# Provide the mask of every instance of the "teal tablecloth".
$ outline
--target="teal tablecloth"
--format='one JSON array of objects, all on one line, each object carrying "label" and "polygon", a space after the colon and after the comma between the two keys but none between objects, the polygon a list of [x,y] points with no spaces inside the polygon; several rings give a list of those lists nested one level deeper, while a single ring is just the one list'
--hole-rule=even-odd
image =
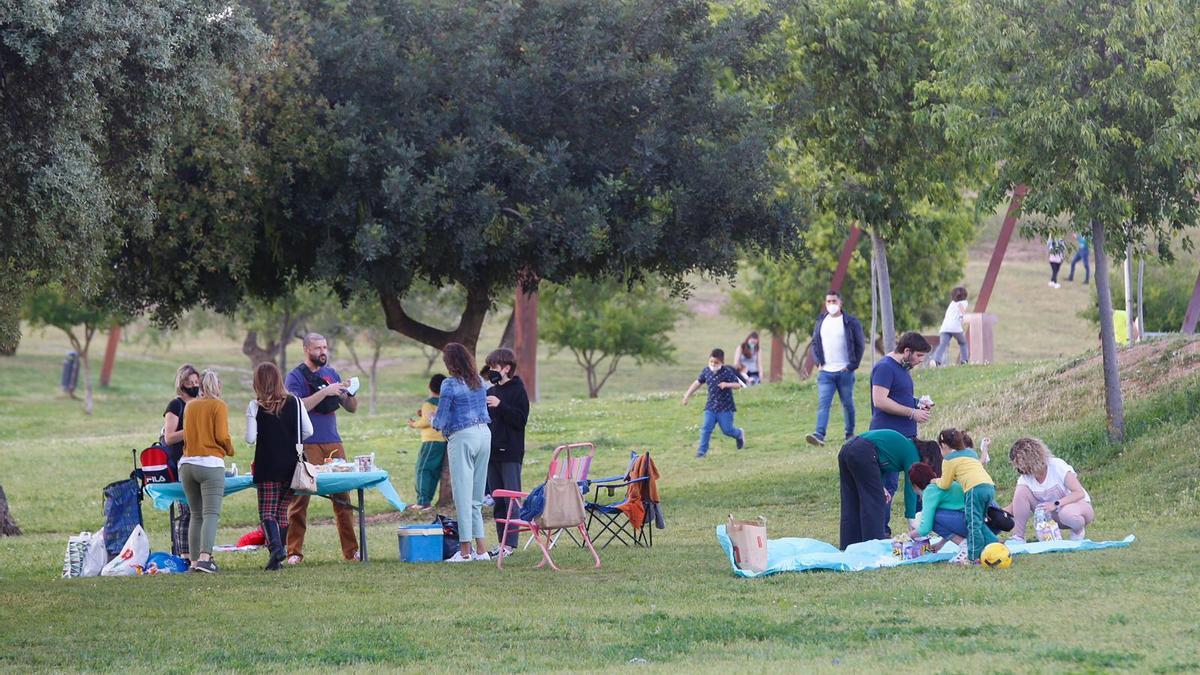
[{"label": "teal tablecloth", "polygon": [[[382,470],[367,472],[336,472],[318,473],[317,478],[317,492],[308,494],[327,495],[351,491],[361,488],[376,488],[396,510],[402,510],[407,506],[390,482],[389,474]],[[146,494],[151,497],[155,507],[161,510],[168,510],[173,502],[186,500],[181,483],[161,483],[146,486]],[[247,475],[225,478],[224,494],[228,495],[253,487],[252,477]]]}]

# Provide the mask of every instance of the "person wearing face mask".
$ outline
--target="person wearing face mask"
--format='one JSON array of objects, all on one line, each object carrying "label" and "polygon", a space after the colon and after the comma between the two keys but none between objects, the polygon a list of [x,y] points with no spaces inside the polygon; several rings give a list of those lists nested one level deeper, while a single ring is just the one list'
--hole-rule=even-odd
[{"label": "person wearing face mask", "polygon": [[[487,490],[489,494],[496,490],[521,491],[521,472],[525,448],[525,431],[530,407],[527,392],[521,379],[516,374],[517,365],[515,352],[506,348],[499,348],[488,354],[485,361],[484,376],[489,382],[486,401],[490,418],[491,450],[487,468]],[[507,541],[499,541],[504,535],[504,524],[496,522],[498,545],[488,553],[493,557],[498,557],[501,546],[505,547],[504,556],[511,555],[518,545],[518,533],[510,530]],[[508,510],[508,498],[495,498],[493,514],[507,515]]]},{"label": "person wearing face mask", "polygon": [[715,427],[719,424],[723,434],[734,439],[738,450],[744,448],[746,440],[745,431],[734,426],[734,415],[736,411],[732,390],[743,388],[745,383],[734,370],[724,364],[725,352],[718,348],[711,351],[708,366],[702,371],[683,396],[682,404],[686,406],[690,398],[701,386],[707,385],[708,394],[700,432],[699,447],[695,457],[703,458],[707,455],[711,436]]},{"label": "person wearing face mask", "polygon": [[759,335],[756,331],[752,331],[741,344],[738,349],[737,370],[742,375],[748,386],[753,386],[761,383],[761,356]]},{"label": "person wearing face mask", "polygon": [[[175,383],[177,396],[168,404],[163,416],[162,438],[167,447],[169,468],[172,475],[178,480],[179,472],[178,464],[184,453],[184,417],[186,404],[200,396],[200,374],[192,364],[184,364],[176,371]],[[177,518],[172,521],[172,536],[174,552],[190,563],[189,537],[190,513],[186,500],[178,502],[179,509]]]},{"label": "person wearing face mask", "polygon": [[831,404],[836,390],[843,409],[845,439],[853,438],[855,431],[855,409],[853,394],[856,378],[855,371],[859,368],[865,347],[865,336],[860,322],[855,316],[843,312],[842,299],[838,292],[831,290],[825,295],[825,311],[818,317],[812,336],[812,351],[814,363],[819,370],[817,378],[818,402],[816,430],[805,438],[809,444],[824,446]]},{"label": "person wearing face mask", "polygon": [[[923,336],[915,332],[909,332],[902,335],[897,342],[895,348],[876,363],[871,373],[871,406],[872,412],[870,431],[891,429],[910,439],[916,439],[917,425],[929,421],[930,415],[928,407],[920,403],[914,395],[914,384],[909,371],[921,364],[932,348]],[[889,495],[885,504],[885,528],[887,536],[892,535],[889,524],[891,513],[891,499],[899,485],[899,472],[893,471],[883,475],[883,485]]]}]

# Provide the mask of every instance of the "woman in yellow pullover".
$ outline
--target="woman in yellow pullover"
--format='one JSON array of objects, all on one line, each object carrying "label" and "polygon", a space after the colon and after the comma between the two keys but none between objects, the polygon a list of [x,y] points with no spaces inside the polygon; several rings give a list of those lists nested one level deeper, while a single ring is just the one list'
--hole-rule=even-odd
[{"label": "woman in yellow pullover", "polygon": [[945,429],[939,435],[938,440],[943,457],[942,474],[934,483],[942,490],[948,490],[953,482],[959,482],[964,492],[967,533],[967,560],[971,563],[978,563],[983,547],[999,540],[986,525],[986,513],[995,496],[994,483],[973,449],[966,448],[963,433],[955,429]]},{"label": "woman in yellow pullover", "polygon": [[227,406],[221,398],[221,386],[215,371],[205,370],[201,376],[200,391],[201,397],[187,403],[184,418],[184,453],[179,463],[180,479],[190,509],[189,552],[199,554],[191,569],[209,573],[218,572],[212,554],[224,492],[224,457],[235,455],[229,431]]},{"label": "woman in yellow pullover", "polygon": [[412,428],[420,430],[422,444],[419,451],[416,466],[416,484],[417,502],[409,508],[416,510],[427,510],[431,507],[433,496],[439,482],[447,452],[447,441],[444,435],[432,427],[431,422],[436,414],[439,403],[439,394],[441,385],[445,378],[443,374],[434,374],[429,383],[430,398],[426,399],[418,413],[417,419],[410,419],[408,425]]}]

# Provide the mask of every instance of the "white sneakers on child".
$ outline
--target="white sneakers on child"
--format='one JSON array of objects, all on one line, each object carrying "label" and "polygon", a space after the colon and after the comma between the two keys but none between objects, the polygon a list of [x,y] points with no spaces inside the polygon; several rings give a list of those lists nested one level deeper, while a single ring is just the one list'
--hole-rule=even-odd
[{"label": "white sneakers on child", "polygon": [[968,550],[965,542],[959,545],[958,551],[950,561],[951,564],[960,565],[969,565],[968,554]]},{"label": "white sneakers on child", "polygon": [[1069,536],[1069,540],[1074,541],[1080,541],[1086,539],[1085,529],[1082,529],[1076,532],[1072,530]]}]

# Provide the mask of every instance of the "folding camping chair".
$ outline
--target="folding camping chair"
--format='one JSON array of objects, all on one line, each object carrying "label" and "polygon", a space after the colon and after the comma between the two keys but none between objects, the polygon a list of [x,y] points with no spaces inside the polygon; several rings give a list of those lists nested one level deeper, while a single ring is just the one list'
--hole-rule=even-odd
[{"label": "folding camping chair", "polygon": [[[586,529],[590,534],[594,523],[599,525],[599,531],[596,536],[597,541],[603,538],[600,548],[605,548],[615,540],[624,544],[648,548],[653,546],[652,507],[647,491],[643,491],[642,497],[644,517],[640,526],[635,528],[625,509],[630,498],[630,486],[647,484],[650,476],[630,477],[640,456],[635,452],[631,452],[629,464],[625,474],[614,479],[599,480],[591,482],[595,489],[593,499],[585,502],[585,509],[589,515]],[[625,489],[625,497],[619,501],[601,502],[601,490],[606,491],[606,495],[610,500],[621,487]]]},{"label": "folding camping chair", "polygon": [[[588,479],[590,468],[595,456],[596,448],[595,444],[590,442],[584,442],[561,446],[569,449],[576,448],[588,448],[587,454],[570,457],[570,474],[579,483],[582,495],[586,496],[590,483]],[[557,543],[564,530],[556,530],[547,547],[552,549]],[[548,475],[555,475],[558,470],[559,459],[551,459]],[[582,542],[575,539],[570,530],[566,530],[567,534],[577,545],[582,546]],[[527,550],[533,542],[532,538],[526,540],[523,550]]]},{"label": "folding camping chair", "polygon": [[[529,493],[507,490],[493,490],[493,496],[508,499],[508,510],[505,518],[496,518],[496,522],[504,524],[504,529],[500,542],[506,541],[510,532],[529,531],[531,541],[536,541],[542,552],[542,559],[535,567],[540,568],[548,564],[554,570],[560,570],[551,557],[549,552],[562,529],[552,532],[540,528],[535,520],[524,520],[519,517],[519,513]],[[596,451],[593,443],[577,443],[560,446],[554,450],[547,474],[547,480],[558,475],[560,471],[568,478],[575,478],[575,470],[587,470]],[[596,569],[601,566],[600,559],[588,535],[585,523],[581,522],[576,526],[586,546],[592,552]],[[583,457],[573,458],[570,452],[571,448],[581,448],[588,447],[590,452]],[[505,556],[505,547],[500,545],[500,553],[497,559],[497,569],[502,569]],[[568,454],[560,463],[559,456],[564,450]]]}]

